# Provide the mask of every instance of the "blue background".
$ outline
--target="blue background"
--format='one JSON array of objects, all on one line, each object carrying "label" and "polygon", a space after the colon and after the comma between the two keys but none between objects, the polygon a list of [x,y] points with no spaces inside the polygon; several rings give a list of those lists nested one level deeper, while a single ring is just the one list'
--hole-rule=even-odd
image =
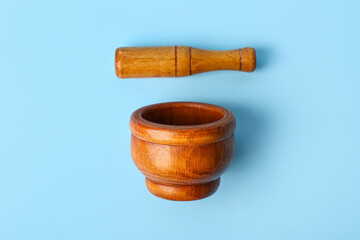
[{"label": "blue background", "polygon": [[[359,70],[360,42],[360,2],[355,0],[333,1],[237,0],[209,1],[69,1],[1,1],[0,18],[0,239],[88,239],[327,239],[360,239],[360,109],[360,74]],[[171,202],[154,197],[146,189],[143,177],[131,160],[129,145],[130,133],[128,125],[130,114],[139,107],[154,103],[178,100],[207,102],[226,107],[233,111],[237,119],[236,142],[236,155],[232,164],[222,178],[222,182],[216,194],[206,199],[193,202]],[[160,45],[186,45],[217,50],[251,46],[257,49],[258,67],[253,74],[229,71],[206,73],[184,78],[142,79],[117,79],[114,70],[114,53],[118,46],[156,46]]]}]

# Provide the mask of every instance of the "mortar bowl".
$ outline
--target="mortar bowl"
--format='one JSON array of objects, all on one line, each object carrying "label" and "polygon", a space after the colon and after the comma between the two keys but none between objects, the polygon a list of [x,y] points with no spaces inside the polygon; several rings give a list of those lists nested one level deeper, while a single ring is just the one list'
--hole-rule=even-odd
[{"label": "mortar bowl", "polygon": [[209,196],[215,193],[220,183],[220,177],[232,160],[235,151],[234,132],[236,124],[234,115],[227,109],[211,104],[195,102],[166,102],[143,107],[135,111],[130,117],[131,141],[131,155],[136,166],[145,177],[146,186],[153,195],[169,200],[182,201],[198,200]]}]

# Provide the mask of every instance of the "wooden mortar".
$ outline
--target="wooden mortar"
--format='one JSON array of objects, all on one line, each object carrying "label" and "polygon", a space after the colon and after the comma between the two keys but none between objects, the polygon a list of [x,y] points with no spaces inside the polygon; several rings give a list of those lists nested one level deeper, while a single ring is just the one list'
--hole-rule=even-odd
[{"label": "wooden mortar", "polygon": [[254,71],[256,67],[256,56],[255,49],[250,47],[224,51],[207,50],[184,46],[168,46],[164,47],[122,47],[117,49],[115,55],[115,67],[116,73],[119,78],[137,78],[160,77],[181,77],[209,71],[222,70],[232,70],[248,72]]},{"label": "wooden mortar", "polygon": [[145,175],[145,180],[148,190],[157,197],[178,201],[186,201],[202,199],[211,195],[217,190],[220,182],[220,177],[232,160],[235,149],[234,141],[235,119],[232,113],[224,108],[206,103],[186,102],[167,102],[146,106],[135,111],[130,118],[131,140],[131,152],[133,160],[138,169]]}]

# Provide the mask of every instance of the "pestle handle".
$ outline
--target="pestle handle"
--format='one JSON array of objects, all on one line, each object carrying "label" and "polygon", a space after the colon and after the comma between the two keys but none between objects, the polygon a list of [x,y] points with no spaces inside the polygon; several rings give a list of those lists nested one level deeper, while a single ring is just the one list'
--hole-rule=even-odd
[{"label": "pestle handle", "polygon": [[116,75],[120,78],[138,78],[161,77],[182,77],[204,72],[220,70],[232,70],[248,72],[254,71],[256,66],[256,56],[255,49],[250,47],[238,49],[222,51],[208,50],[184,46],[167,46],[165,47],[122,47],[117,49],[115,55],[115,65]]}]

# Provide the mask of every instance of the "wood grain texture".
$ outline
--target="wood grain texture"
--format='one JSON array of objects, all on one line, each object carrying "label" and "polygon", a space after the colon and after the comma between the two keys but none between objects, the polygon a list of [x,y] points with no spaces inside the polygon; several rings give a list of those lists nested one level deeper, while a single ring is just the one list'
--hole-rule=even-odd
[{"label": "wood grain texture", "polygon": [[223,51],[207,50],[184,46],[167,46],[165,47],[122,47],[117,49],[115,55],[115,69],[116,73],[119,78],[136,78],[159,77],[182,77],[209,71],[224,70],[231,70],[249,72],[255,71],[256,65],[256,56],[255,49],[250,47],[239,49]]},{"label": "wood grain texture", "polygon": [[221,107],[209,104],[190,102],[171,102],[151,105],[136,110],[132,115],[130,120],[131,138],[131,152],[133,160],[136,166],[146,176],[146,184],[150,192],[159,197],[170,200],[181,201],[197,200],[209,196],[215,192],[219,185],[221,175],[229,165],[233,157],[235,149],[234,137],[235,119],[230,111]]}]

